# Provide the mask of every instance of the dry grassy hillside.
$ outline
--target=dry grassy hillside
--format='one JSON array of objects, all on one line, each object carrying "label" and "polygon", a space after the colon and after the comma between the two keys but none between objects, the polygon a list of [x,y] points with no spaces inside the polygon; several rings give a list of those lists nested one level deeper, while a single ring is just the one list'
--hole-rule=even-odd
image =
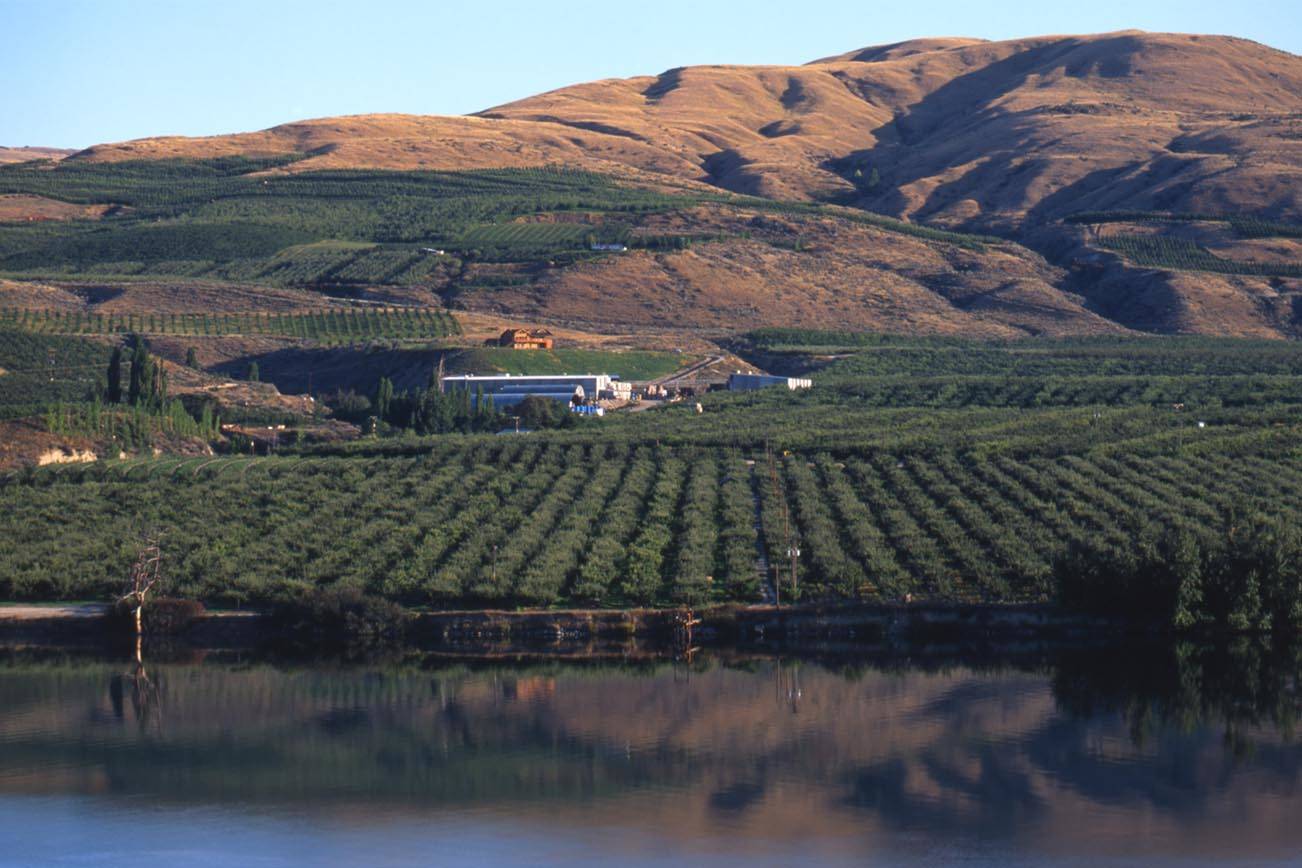
[{"label": "dry grassy hillside", "polygon": [[[172,137],[97,146],[77,155],[77,160],[320,151],[295,170],[330,167],[474,168],[562,163],[607,171],[627,167],[779,198],[846,198],[891,214],[952,223],[999,223],[1105,207],[1251,211],[1276,216],[1298,216],[1302,163],[1302,57],[1231,37],[1126,32],[1093,36],[1044,37],[1002,42],[936,38],[865,49],[798,67],[705,66],[676,69],[654,76],[597,81],[545,93],[466,117],[372,115],[304,121],[254,133],[195,139]],[[854,170],[880,176],[872,189]]]},{"label": "dry grassy hillside", "polygon": [[473,309],[510,311],[553,320],[620,325],[672,325],[719,331],[792,324],[889,332],[1003,337],[1117,332],[1125,329],[1087,309],[1081,297],[1057,288],[1065,275],[1020,245],[990,245],[979,251],[923,240],[828,216],[761,214],[742,208],[705,207],[653,217],[641,230],[651,234],[689,229],[725,238],[673,252],[634,251],[566,268],[549,269],[530,286],[487,290],[460,295],[457,302]]},{"label": "dry grassy hillside", "polygon": [[[779,322],[978,334],[1067,333],[1113,329],[1294,336],[1302,329],[1298,244],[1287,238],[1169,236],[1229,262],[1270,265],[1270,269],[1184,263],[1185,248],[1143,262],[1059,221],[1082,211],[1189,212],[1302,222],[1302,57],[1232,37],[1124,32],[1090,36],[1049,36],[999,42],[964,39],[924,39],[858,50],[797,66],[702,66],[571,86],[463,117],[372,115],[310,120],[252,133],[205,138],[159,138],[96,146],[70,158],[80,160],[310,153],[281,172],[346,167],[461,169],[559,164],[681,187],[708,185],[771,198],[838,202],[925,223],[1011,235],[1047,256],[1053,266],[1024,251],[997,251],[962,269],[927,245],[829,221],[798,226],[804,252],[746,240],[721,241],[684,252],[642,253],[531,275],[528,287],[464,294],[455,303],[480,311],[556,317],[589,323],[653,325],[683,310],[701,327],[730,329]],[[688,232],[713,232],[729,217],[701,212]]]},{"label": "dry grassy hillside", "polygon": [[75,152],[73,150],[42,147],[6,147],[0,146],[0,164],[22,162],[41,159],[61,159]]},{"label": "dry grassy hillside", "polygon": [[[845,197],[889,214],[954,223],[999,223],[1105,207],[1246,211],[1296,216],[1302,169],[1302,58],[1236,38],[1124,33],[1088,37],[1049,37],[997,43],[934,39],[864,50],[797,68],[698,67],[671,71],[654,79],[600,82],[545,94],[485,112],[486,117],[564,122],[654,143],[699,164],[703,178],[732,189],[774,196]],[[879,175],[875,187],[853,175]]]}]

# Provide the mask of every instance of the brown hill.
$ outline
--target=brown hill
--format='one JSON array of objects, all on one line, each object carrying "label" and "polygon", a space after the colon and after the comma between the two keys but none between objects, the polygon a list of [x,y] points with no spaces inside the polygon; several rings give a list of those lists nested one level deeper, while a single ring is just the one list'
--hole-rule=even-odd
[{"label": "brown hill", "polygon": [[[563,122],[650,142],[701,166],[696,177],[736,190],[781,197],[849,197],[873,209],[911,218],[957,223],[1007,224],[1029,216],[1052,217],[1089,207],[1248,211],[1296,217],[1302,176],[1302,58],[1237,38],[1125,33],[1089,37],[1050,37],[995,43],[929,40],[865,50],[798,68],[699,67],[672,71],[657,78],[595,83],[553,92],[485,112],[483,117]],[[874,190],[852,180],[855,169],[868,176],[875,168],[880,179]]]},{"label": "brown hill", "polygon": [[6,147],[0,146],[0,164],[23,162],[41,159],[47,159],[58,160],[74,153],[74,150],[39,147]]},{"label": "brown hill", "polygon": [[[97,146],[72,157],[79,160],[312,152],[290,171],[345,167],[454,169],[560,164],[683,186],[705,184],[774,198],[836,201],[916,221],[1008,234],[1050,256],[1061,269],[1024,268],[1039,296],[1001,313],[1002,326],[1036,331],[1094,329],[1100,312],[1126,327],[1160,331],[1295,335],[1302,326],[1299,280],[1290,276],[1239,276],[1142,268],[1127,258],[1099,251],[1094,238],[1059,224],[1061,217],[1090,209],[1245,214],[1286,221],[1302,221],[1302,57],[1232,37],[1126,32],[1091,36],[1050,36],[999,42],[964,39],[925,39],[852,51],[801,66],[702,66],[562,88],[465,117],[371,115],[303,121],[253,133],[196,139],[160,138]],[[921,285],[935,301],[937,281],[920,280],[910,244],[893,239],[869,255],[853,257],[838,245],[846,228],[804,227],[803,235],[826,230],[821,263],[734,241],[680,254],[640,254],[549,273],[523,290],[460,301],[487,310],[514,303],[545,314],[602,295],[620,323],[652,318],[672,303],[692,306],[706,322],[723,326],[793,317],[810,324],[843,316],[847,298],[863,298],[850,321],[869,327],[887,325],[968,328],[972,311],[948,299],[936,310],[902,287]],[[942,282],[979,308],[1003,296],[968,271]],[[1282,246],[1225,244],[1216,253],[1226,259],[1297,258]],[[1074,263],[1093,259],[1105,266],[1081,270]]]},{"label": "brown hill", "polygon": [[1111,333],[1125,329],[1086,307],[1084,298],[1060,288],[1066,275],[1023,247],[1012,243],[976,250],[915,238],[830,216],[764,214],[745,208],[705,206],[649,218],[637,231],[649,233],[704,232],[726,240],[695,245],[685,251],[633,251],[567,267],[547,269],[528,285],[491,287],[459,293],[457,304],[473,310],[509,312],[531,318],[628,328],[643,325],[686,327],[716,332],[785,325],[923,334],[956,334],[987,337]]},{"label": "brown hill", "polygon": [[[952,223],[998,223],[1101,207],[1250,211],[1278,216],[1298,216],[1302,157],[1302,57],[1231,37],[1126,32],[1093,36],[1042,37],[1002,42],[934,38],[865,49],[795,67],[702,66],[676,69],[654,76],[598,81],[552,91],[466,117],[371,115],[304,121],[253,133],[195,139],[172,137],[97,146],[76,155],[83,160],[321,150],[297,169],[345,166],[466,168],[564,163],[606,170],[628,167],[779,198],[851,198],[886,213]],[[876,171],[881,180],[872,191],[853,179],[853,170]]]}]

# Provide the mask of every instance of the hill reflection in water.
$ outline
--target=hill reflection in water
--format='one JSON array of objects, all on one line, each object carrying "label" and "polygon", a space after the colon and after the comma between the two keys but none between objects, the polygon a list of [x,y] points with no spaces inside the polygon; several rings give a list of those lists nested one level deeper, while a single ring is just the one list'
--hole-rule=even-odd
[{"label": "hill reflection in water", "polygon": [[397,864],[460,842],[448,861],[543,862],[613,858],[632,864],[676,860],[820,863],[872,860],[1074,861],[1086,858],[1266,860],[1302,857],[1302,751],[1294,738],[1300,657],[1244,642],[1234,648],[1154,647],[1052,654],[1014,662],[950,658],[921,663],[898,658],[836,663],[716,656],[691,664],[468,663],[416,658],[380,665],[289,665],[227,658],[151,664],[143,682],[130,664],[84,657],[11,654],[0,660],[0,818],[32,863],[58,862],[90,838],[106,858],[132,853],[120,834],[134,826],[214,860],[255,852],[291,865],[317,846],[344,865],[351,845],[381,864]]}]

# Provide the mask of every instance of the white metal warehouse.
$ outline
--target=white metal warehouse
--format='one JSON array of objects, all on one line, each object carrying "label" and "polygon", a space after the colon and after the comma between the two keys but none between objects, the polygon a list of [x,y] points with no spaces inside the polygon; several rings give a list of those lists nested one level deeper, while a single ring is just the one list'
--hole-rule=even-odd
[{"label": "white metal warehouse", "polygon": [[610,389],[614,378],[607,374],[560,375],[508,375],[460,375],[443,377],[444,389],[464,389],[475,392],[481,391],[498,408],[513,406],[529,396],[538,396],[569,402],[576,394],[585,399],[594,399],[602,392]]}]

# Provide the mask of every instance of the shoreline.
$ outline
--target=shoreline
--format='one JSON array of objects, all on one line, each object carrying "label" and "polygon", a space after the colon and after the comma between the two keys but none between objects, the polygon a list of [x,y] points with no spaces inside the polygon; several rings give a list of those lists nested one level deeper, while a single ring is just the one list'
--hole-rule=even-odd
[{"label": "shoreline", "polygon": [[[1072,641],[1155,634],[1147,625],[1072,614],[1048,604],[970,604],[914,603],[888,604],[721,605],[698,608],[511,610],[477,609],[449,610],[408,610],[403,638],[391,644],[429,650],[462,649],[467,647],[553,649],[558,653],[588,645],[647,647],[675,653],[703,647],[834,644],[867,647],[918,642],[1009,643],[1047,641]],[[108,617],[108,604],[0,605],[0,642],[98,644],[125,639]],[[217,610],[204,613],[176,632],[146,636],[146,641],[214,648],[256,647],[286,639],[281,623],[269,612]]]}]

